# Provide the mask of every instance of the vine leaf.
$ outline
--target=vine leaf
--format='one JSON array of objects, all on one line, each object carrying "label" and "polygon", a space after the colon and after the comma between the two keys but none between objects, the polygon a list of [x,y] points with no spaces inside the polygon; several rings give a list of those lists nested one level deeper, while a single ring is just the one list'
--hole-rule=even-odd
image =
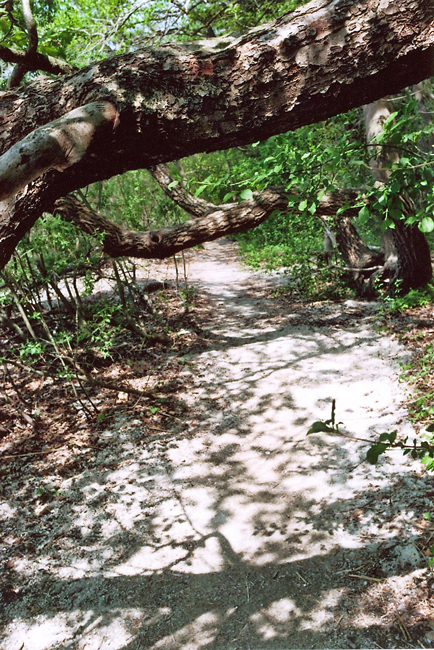
[{"label": "vine leaf", "polygon": [[385,452],[389,445],[384,443],[378,443],[371,446],[367,452],[366,456],[367,460],[370,464],[376,464],[378,461],[378,457]]},{"label": "vine leaf", "polygon": [[326,423],[321,421],[317,421],[312,424],[307,433],[307,435],[321,432],[332,433],[336,431],[332,428]]}]

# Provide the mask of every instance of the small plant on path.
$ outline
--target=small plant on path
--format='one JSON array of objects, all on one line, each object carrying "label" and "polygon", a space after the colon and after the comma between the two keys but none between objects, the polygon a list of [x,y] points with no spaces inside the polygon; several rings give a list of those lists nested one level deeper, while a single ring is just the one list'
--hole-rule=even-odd
[{"label": "small plant on path", "polygon": [[426,429],[426,439],[419,442],[413,440],[412,444],[407,444],[408,440],[408,435],[402,440],[397,440],[398,431],[396,430],[379,434],[378,439],[374,440],[358,437],[342,432],[339,427],[343,422],[336,422],[336,400],[333,398],[332,403],[330,419],[314,422],[308,430],[307,435],[318,433],[328,433],[335,434],[349,439],[366,443],[370,445],[366,455],[367,461],[372,464],[376,464],[380,455],[381,455],[392,449],[401,449],[404,455],[410,455],[414,459],[420,459],[429,471],[434,469],[434,427],[434,422],[428,425]]}]

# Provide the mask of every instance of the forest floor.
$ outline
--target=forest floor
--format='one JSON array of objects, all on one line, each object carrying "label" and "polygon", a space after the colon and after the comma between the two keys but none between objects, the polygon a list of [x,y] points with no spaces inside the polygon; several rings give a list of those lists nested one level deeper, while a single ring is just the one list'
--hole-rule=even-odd
[{"label": "forest floor", "polygon": [[[188,254],[188,277],[197,294],[189,314],[180,318],[177,340],[171,349],[145,350],[119,367],[135,386],[158,390],[167,400],[154,407],[134,395],[92,392],[104,416],[90,422],[56,391],[56,382],[15,376],[15,392],[38,409],[38,427],[19,417],[20,403],[13,401],[14,387],[7,386],[8,400],[0,403],[1,496],[0,507],[0,586],[2,591],[0,646],[3,650],[282,650],[292,648],[422,648],[434,644],[434,581],[427,557],[434,538],[434,525],[423,516],[433,508],[434,477],[396,451],[375,466],[366,464],[366,444],[333,435],[305,435],[312,422],[329,418],[333,398],[343,430],[365,438],[396,429],[403,435],[415,435],[403,405],[409,388],[399,380],[399,362],[408,359],[408,350],[381,329],[379,305],[355,301],[305,304],[274,296],[277,279],[240,266],[235,245],[224,240]],[[151,267],[161,278],[171,273],[166,263]]]}]

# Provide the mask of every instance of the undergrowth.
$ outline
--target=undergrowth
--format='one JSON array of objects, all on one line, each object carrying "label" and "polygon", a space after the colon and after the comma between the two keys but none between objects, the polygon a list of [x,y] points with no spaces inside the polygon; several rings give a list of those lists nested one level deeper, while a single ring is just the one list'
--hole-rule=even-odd
[{"label": "undergrowth", "polygon": [[400,339],[404,344],[412,349],[412,360],[402,366],[401,378],[408,382],[412,387],[413,391],[408,404],[408,409],[411,420],[415,423],[425,424],[434,417],[434,338],[433,331],[429,326],[434,308],[434,282],[432,281],[424,287],[412,290],[403,296],[393,297],[383,296],[383,314],[388,329],[397,334]]},{"label": "undergrowth", "polygon": [[[434,282],[432,281],[424,287],[412,290],[406,295],[392,298],[387,296],[383,298],[383,316],[388,331],[397,335],[402,344],[411,350],[411,357],[409,361],[401,366],[401,379],[409,384],[410,391],[406,405],[410,421],[421,430],[422,445],[429,445],[430,450],[434,444],[434,428],[432,424],[434,419],[434,331],[431,326],[434,313]],[[428,469],[434,470],[434,456],[431,451],[422,457],[422,461]]]},{"label": "undergrowth", "polygon": [[402,296],[393,297],[386,295],[383,296],[383,303],[386,310],[390,313],[399,313],[412,308],[427,306],[434,303],[434,283],[430,282],[424,287],[416,289],[412,289],[406,294]]},{"label": "undergrowth", "polygon": [[[117,372],[115,379],[109,376],[111,365],[124,362],[126,356],[136,358],[149,349],[171,348],[176,340],[180,314],[186,314],[194,296],[188,285],[183,254],[176,262],[176,298],[180,304],[180,309],[167,305],[164,292],[149,294],[146,278],[138,281],[136,263],[125,259],[110,260],[94,249],[94,244],[87,236],[77,233],[66,224],[53,217],[44,220],[21,245],[8,265],[0,274],[0,334],[4,333],[0,361],[5,379],[13,389],[19,401],[24,401],[22,393],[14,382],[12,369],[30,376],[49,378],[68,386],[81,411],[90,419],[100,412],[97,403],[90,395],[92,387],[151,398],[151,391],[132,389],[128,382],[129,372],[124,377]],[[40,240],[42,228],[53,234],[44,248]],[[34,415],[30,409],[27,416],[28,421],[34,421]],[[153,288],[164,288],[163,284],[154,282]],[[12,404],[9,394],[5,389],[6,399]]]},{"label": "undergrowth", "polygon": [[340,268],[335,259],[331,259],[323,253],[317,251],[311,252],[294,252],[290,246],[280,245],[266,245],[260,249],[247,240],[240,240],[239,245],[243,261],[253,268],[263,270],[267,272],[283,271],[284,280],[276,292],[308,301],[339,300],[355,297],[355,292],[351,284],[348,272]]}]

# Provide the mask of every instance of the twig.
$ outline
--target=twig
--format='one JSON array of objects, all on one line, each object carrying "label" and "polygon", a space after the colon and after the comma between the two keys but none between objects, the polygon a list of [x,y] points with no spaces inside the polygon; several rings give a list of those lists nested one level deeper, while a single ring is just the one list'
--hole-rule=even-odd
[{"label": "twig", "polygon": [[374,266],[370,267],[351,267],[343,266],[335,264],[333,264],[324,268],[323,270],[329,270],[334,268],[342,271],[351,272],[369,272],[378,270],[384,267],[381,265]]},{"label": "twig", "polygon": [[341,622],[344,617],[344,614],[342,614],[336,622],[335,625],[335,627],[338,627],[339,626]]},{"label": "twig", "polygon": [[81,372],[84,374],[84,378],[88,381],[90,385],[96,386],[102,388],[119,392],[124,392],[126,393],[143,397],[153,398],[154,394],[150,391],[145,391],[120,384],[113,383],[109,381],[100,380],[95,378],[91,375],[80,368]]},{"label": "twig", "polygon": [[397,613],[398,624],[405,640],[409,641],[411,640],[411,636],[408,630],[408,629],[399,613]]},{"label": "twig", "polygon": [[38,451],[36,452],[30,452],[18,454],[12,454],[6,455],[1,457],[2,460],[7,459],[16,458],[20,458],[24,457],[44,454],[53,452],[66,447],[68,445],[64,444],[61,446]]},{"label": "twig", "polygon": [[[10,454],[5,456],[1,456],[1,460],[6,459],[23,457],[30,456],[45,454],[57,451],[66,447],[71,446],[71,443],[61,444],[60,446],[34,452],[30,452],[19,454]],[[99,447],[88,445],[87,444],[82,446],[75,445],[80,451],[84,449],[88,450],[89,449],[93,449],[99,451],[102,449]]]},{"label": "twig", "polygon": [[303,576],[297,571],[296,570],[296,574],[300,579],[303,583],[305,585],[309,584],[307,580],[303,578]]},{"label": "twig", "polygon": [[364,563],[358,567],[354,569],[348,569],[337,571],[336,574],[342,574],[346,573],[347,574],[353,572],[351,571],[359,570],[367,566],[367,563]]},{"label": "twig", "polygon": [[10,372],[6,361],[4,364],[4,368],[5,374],[7,378],[14,390],[16,394],[18,399],[24,406],[29,407],[30,407],[30,405],[24,398],[21,394],[19,389],[16,384]]},{"label": "twig", "polygon": [[382,582],[386,579],[384,578],[378,578],[362,575],[352,574],[348,574],[348,577],[375,582]]},{"label": "twig", "polygon": [[181,422],[183,421],[182,419],[164,410],[160,409],[157,411],[161,414]]}]

